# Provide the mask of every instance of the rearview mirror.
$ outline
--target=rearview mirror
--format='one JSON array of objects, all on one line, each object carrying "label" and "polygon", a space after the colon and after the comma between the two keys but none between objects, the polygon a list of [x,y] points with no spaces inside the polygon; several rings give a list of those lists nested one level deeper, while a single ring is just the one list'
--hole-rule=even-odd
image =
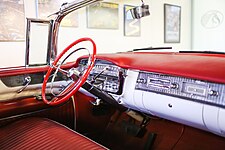
[{"label": "rearview mirror", "polygon": [[145,5],[143,4],[140,6],[138,6],[131,9],[127,11],[127,16],[129,16],[129,19],[139,19],[146,16],[150,15],[149,9],[149,5]]}]

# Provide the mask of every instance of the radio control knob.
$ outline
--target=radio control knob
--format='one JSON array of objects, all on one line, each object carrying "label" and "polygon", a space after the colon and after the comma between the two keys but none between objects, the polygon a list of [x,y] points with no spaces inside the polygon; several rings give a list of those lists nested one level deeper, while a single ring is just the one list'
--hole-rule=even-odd
[{"label": "radio control knob", "polygon": [[170,87],[172,89],[178,89],[179,87],[180,86],[176,83],[172,83]]},{"label": "radio control knob", "polygon": [[143,78],[138,78],[137,81],[137,83],[140,83],[145,84],[146,82],[147,81]]},{"label": "radio control knob", "polygon": [[214,90],[210,90],[209,93],[210,96],[218,96],[220,94],[218,92]]}]

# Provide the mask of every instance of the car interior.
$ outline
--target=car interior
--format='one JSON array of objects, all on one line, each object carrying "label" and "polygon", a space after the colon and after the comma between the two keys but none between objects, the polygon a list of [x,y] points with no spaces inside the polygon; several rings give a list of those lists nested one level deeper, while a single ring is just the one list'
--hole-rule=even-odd
[{"label": "car interior", "polygon": [[[134,47],[128,50],[115,52],[102,53],[99,47],[104,44],[108,47],[115,44],[123,50],[123,42],[118,39],[119,43],[110,39],[105,28],[105,34],[99,33],[106,40],[101,42],[94,35],[88,36],[73,35],[73,42],[67,42],[65,47],[61,50],[59,44],[62,39],[59,35],[62,27],[60,23],[70,14],[81,9],[87,11],[93,6],[101,7],[110,5],[113,9],[113,4],[100,0],[75,0],[77,1],[62,3],[57,11],[49,15],[47,19],[26,17],[26,33],[24,49],[24,65],[15,65],[8,67],[0,67],[0,150],[43,149],[94,149],[102,149],[123,150],[127,149],[160,150],[215,150],[225,150],[225,51],[214,51],[210,48],[202,50],[175,49],[168,44],[146,47]],[[151,17],[153,8],[147,0],[135,0],[135,7],[129,8],[126,13],[130,20],[144,24],[147,17]],[[219,22],[224,27],[224,18],[220,19],[220,13],[214,13],[213,25],[203,21],[207,27],[211,25],[215,31],[214,25]],[[182,14],[184,6],[173,8],[180,10]],[[161,12],[168,6],[163,3]],[[1,53],[6,53],[7,49],[2,49]],[[174,38],[169,33],[167,38]],[[9,54],[18,57],[17,53]],[[218,38],[218,43],[224,41]],[[167,4],[174,1],[166,1]],[[197,35],[201,31],[195,31]],[[176,42],[170,42],[176,46]],[[7,61],[13,61],[10,57]],[[70,37],[64,36],[65,40]],[[212,12],[205,15],[212,15]],[[112,32],[117,32],[114,28]],[[162,40],[172,40],[166,38]],[[109,41],[110,45],[105,41]]]}]

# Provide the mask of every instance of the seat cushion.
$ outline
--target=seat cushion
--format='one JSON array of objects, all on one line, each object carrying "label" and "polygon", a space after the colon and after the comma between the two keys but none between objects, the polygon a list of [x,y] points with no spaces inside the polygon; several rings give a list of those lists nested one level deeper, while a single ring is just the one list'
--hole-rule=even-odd
[{"label": "seat cushion", "polygon": [[44,118],[28,118],[26,119],[20,120],[4,127],[0,128],[0,149],[3,150],[8,149],[6,150],[11,150],[15,149],[19,150],[26,149],[33,149],[31,150],[39,149],[37,150],[44,149],[61,149],[65,150],[69,149],[94,150],[106,149],[106,148],[83,136],[78,133],[73,131],[66,127],[51,120]]}]

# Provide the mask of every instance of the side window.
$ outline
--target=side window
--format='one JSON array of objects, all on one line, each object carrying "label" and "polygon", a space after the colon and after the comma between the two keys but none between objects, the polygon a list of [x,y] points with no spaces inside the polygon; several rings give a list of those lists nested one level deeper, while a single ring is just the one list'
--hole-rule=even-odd
[{"label": "side window", "polygon": [[25,42],[1,42],[0,57],[0,68],[16,67],[21,66],[25,66]]},{"label": "side window", "polygon": [[26,42],[9,42],[1,43],[0,68],[16,67],[25,66],[37,66],[49,64],[50,60],[50,48],[48,44],[49,44],[49,36],[51,32],[51,24],[52,26],[51,20],[46,20],[34,19],[28,18],[27,21]]},{"label": "side window", "polygon": [[24,60],[25,56],[25,13],[24,4],[23,0],[0,0],[0,54],[0,68],[12,67],[19,66],[24,66],[25,64]]}]

